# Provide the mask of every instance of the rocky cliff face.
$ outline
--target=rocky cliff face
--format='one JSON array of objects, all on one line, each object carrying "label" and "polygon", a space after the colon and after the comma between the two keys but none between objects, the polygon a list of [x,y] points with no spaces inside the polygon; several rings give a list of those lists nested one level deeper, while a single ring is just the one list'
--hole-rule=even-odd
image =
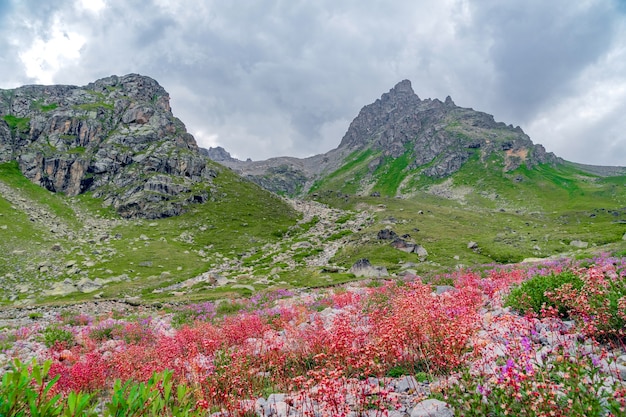
[{"label": "rocky cliff face", "polygon": [[172,115],[169,103],[169,95],[156,81],[148,77],[131,74],[122,77],[112,76],[81,87],[71,86],[26,86],[11,90],[0,90],[0,163],[16,160],[25,177],[52,191],[74,196],[89,191],[117,210],[122,216],[156,218],[180,214],[188,204],[211,199],[211,181],[217,174],[218,168],[201,155],[193,137],[187,133],[184,124]]},{"label": "rocky cliff face", "polygon": [[496,122],[491,115],[473,110],[456,106],[449,95],[444,102],[437,99],[421,100],[413,91],[410,81],[403,80],[373,103],[364,107],[353,121],[338,148],[359,149],[369,148],[382,151],[384,156],[399,157],[409,151],[411,161],[409,168],[425,167],[421,173],[427,176],[440,178],[451,175],[459,169],[478,148],[482,159],[486,159],[495,152],[502,152],[505,160],[504,170],[509,171],[518,168],[523,162],[529,167],[542,163],[556,163],[558,159],[552,154],[547,153],[541,145],[535,145],[521,128]]}]

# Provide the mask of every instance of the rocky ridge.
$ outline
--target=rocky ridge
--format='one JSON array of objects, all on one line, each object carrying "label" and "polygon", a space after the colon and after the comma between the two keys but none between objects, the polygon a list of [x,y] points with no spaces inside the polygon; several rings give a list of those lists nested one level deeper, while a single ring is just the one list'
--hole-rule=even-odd
[{"label": "rocky ridge", "polygon": [[375,181],[374,173],[390,160],[405,156],[409,161],[405,172],[417,177],[444,178],[453,175],[476,153],[484,163],[494,154],[501,157],[503,172],[514,170],[524,164],[530,168],[539,164],[553,164],[564,162],[553,154],[546,152],[543,146],[534,144],[521,128],[495,121],[491,115],[471,109],[457,106],[449,96],[443,102],[437,99],[421,99],[414,93],[410,81],[403,80],[373,103],[363,107],[350,126],[337,148],[324,154],[303,159],[284,157],[260,161],[242,161],[222,158],[220,162],[234,169],[244,176],[272,191],[293,195],[306,193],[316,180],[322,180],[346,163],[349,156],[368,150],[374,155],[367,163],[367,174],[362,185],[363,192],[367,192],[369,183]]},{"label": "rocky ridge", "polygon": [[64,193],[70,196],[91,192],[124,217],[158,218],[180,214],[188,204],[207,201],[211,198],[211,181],[220,169],[201,155],[194,139],[186,130],[184,124],[171,113],[168,94],[154,79],[136,74],[129,74],[121,77],[113,76],[98,80],[83,87],[58,85],[51,86],[31,85],[9,90],[0,90],[0,163],[17,161],[21,170],[27,178],[51,191]]}]

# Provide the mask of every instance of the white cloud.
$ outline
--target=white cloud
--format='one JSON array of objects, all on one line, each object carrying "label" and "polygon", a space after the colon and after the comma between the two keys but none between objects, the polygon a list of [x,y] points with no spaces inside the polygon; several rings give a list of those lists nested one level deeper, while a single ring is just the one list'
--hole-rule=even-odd
[{"label": "white cloud", "polygon": [[[281,155],[304,156],[327,151],[338,145],[346,129],[361,107],[373,101],[402,79],[410,79],[420,98],[441,98],[450,94],[457,104],[494,114],[496,120],[522,126],[533,139],[566,158],[583,162],[613,164],[626,162],[626,127],[617,113],[626,109],[626,100],[621,89],[626,81],[625,12],[617,0],[591,0],[573,5],[569,0],[510,2],[495,0],[435,0],[419,1],[348,0],[227,2],[223,1],[184,2],[169,0],[60,0],[53,2],[22,0],[0,6],[0,84],[6,88],[34,82],[45,83],[84,84],[112,74],[139,73],[153,77],[171,93],[173,111],[204,146],[220,145],[236,156],[260,159]],[[598,142],[611,152],[588,152]]]},{"label": "white cloud", "polygon": [[106,6],[106,0],[76,0],[76,6],[79,10],[83,10],[87,11],[91,13],[98,13],[103,10]]},{"label": "white cloud", "polygon": [[46,37],[36,37],[25,51],[18,54],[25,68],[25,73],[27,77],[34,79],[36,83],[45,84],[52,84],[56,74],[66,65],[67,61],[77,61],[80,57],[80,51],[87,39],[78,33],[66,30],[58,20],[55,20],[52,28]]}]

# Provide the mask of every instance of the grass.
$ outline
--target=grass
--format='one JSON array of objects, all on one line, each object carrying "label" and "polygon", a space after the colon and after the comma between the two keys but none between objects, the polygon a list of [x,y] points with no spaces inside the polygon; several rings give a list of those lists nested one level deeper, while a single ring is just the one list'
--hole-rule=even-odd
[{"label": "grass", "polygon": [[[242,181],[230,172],[226,171],[214,180],[220,189],[229,189],[229,193],[216,202],[195,206],[181,216],[150,221],[125,221],[111,231],[111,235],[118,235],[122,237],[111,242],[111,249],[117,254],[110,261],[88,269],[91,276],[103,275],[102,269],[107,269],[107,276],[128,275],[132,280],[103,289],[102,297],[114,297],[120,294],[142,294],[149,297],[153,289],[168,284],[172,284],[200,274],[211,268],[218,260],[217,253],[232,258],[239,258],[252,247],[263,243],[277,241],[297,219],[295,212],[287,208],[280,200],[251,183]],[[86,294],[72,297],[90,297]]]},{"label": "grass", "polygon": [[324,177],[324,179],[315,183],[310,189],[310,193],[327,190],[340,190],[347,193],[355,193],[360,187],[359,181],[364,177],[367,172],[367,162],[372,160],[376,155],[372,149],[367,149],[363,151],[355,151],[346,158],[344,164],[340,168]]},{"label": "grass", "polygon": [[20,118],[13,115],[6,115],[2,118],[8,125],[11,130],[18,132],[27,132],[30,128],[30,118]]},{"label": "grass", "polygon": [[[352,237],[352,244],[343,246],[332,261],[347,267],[364,256],[374,264],[384,265],[392,271],[397,270],[401,262],[414,262],[419,264],[414,269],[421,273],[462,265],[466,267],[489,263],[507,263],[518,262],[526,258],[543,257],[571,251],[570,241],[578,239],[588,242],[590,249],[609,244],[623,246],[622,237],[626,231],[626,225],[618,222],[626,220],[626,190],[623,184],[624,178],[599,178],[581,172],[565,165],[554,167],[543,165],[530,170],[524,166],[512,172],[503,173],[497,161],[487,161],[486,165],[476,157],[468,162],[452,179],[452,187],[472,187],[463,200],[456,200],[430,195],[426,185],[409,198],[377,198],[358,196],[338,197],[334,194],[322,194],[317,199],[338,208],[353,209],[367,207],[377,215],[375,223]],[[415,254],[407,254],[394,250],[375,238],[377,231],[389,225],[400,235],[407,233],[429,251],[427,263],[419,263]],[[466,247],[469,240],[479,243],[479,250],[474,251]]]},{"label": "grass", "polygon": [[405,172],[411,161],[412,153],[408,148],[404,154],[397,158],[386,157],[383,162],[376,170],[373,174],[377,182],[372,191],[378,192],[383,196],[390,197],[394,197],[398,191],[400,185],[404,179]]},{"label": "grass", "polygon": [[[226,263],[247,269],[227,277],[232,283],[218,289],[202,281],[184,295],[185,300],[196,301],[251,295],[251,289],[234,285],[254,286],[254,291],[273,286],[300,287],[321,287],[356,280],[351,274],[327,273],[306,266],[306,259],[320,253],[323,245],[316,243],[313,249],[295,251],[291,258],[294,269],[279,258],[295,243],[309,238],[299,236],[319,225],[319,217],[297,226],[298,215],[279,198],[226,170],[219,169],[211,190],[212,201],[190,206],[187,212],[177,217],[155,220],[122,220],[113,209],[89,194],[71,198],[48,192],[23,177],[16,163],[0,164],[0,179],[22,197],[57,217],[76,237],[63,238],[50,232],[44,224],[31,221],[29,214],[0,198],[0,219],[12,219],[0,230],[1,246],[8,255],[0,259],[0,284],[11,287],[28,283],[30,290],[18,294],[18,301],[24,301],[28,294],[41,293],[48,283],[69,278],[75,282],[83,278],[111,280],[124,275],[127,279],[109,283],[94,293],[75,292],[63,297],[42,296],[36,302],[73,302],[92,299],[95,294],[105,299],[138,296],[150,303],[180,297],[177,291],[158,291],[163,288],[182,282]],[[385,266],[391,274],[401,274],[405,265],[422,276],[455,268],[475,268],[486,264],[519,262],[526,258],[546,257],[576,250],[568,244],[575,239],[588,242],[585,257],[608,245],[614,251],[625,251],[626,242],[622,241],[626,226],[618,222],[626,220],[626,193],[622,178],[597,178],[568,166],[524,168],[507,173],[495,168],[501,161],[472,159],[452,178],[451,187],[473,187],[462,201],[430,195],[427,188],[435,182],[416,183],[416,191],[408,198],[395,198],[395,184],[379,197],[349,195],[321,190],[341,184],[375,155],[368,151],[353,154],[349,163],[318,188],[317,199],[337,208],[351,210],[337,218],[333,231],[321,235],[322,243],[341,239],[341,244],[331,262],[348,270],[358,259],[367,258],[375,265]],[[429,254],[424,262],[417,255],[403,252],[376,238],[377,231],[389,226],[399,235],[408,234],[414,242],[425,247]],[[107,240],[82,232],[85,224],[77,212],[106,221]],[[372,213],[374,221],[355,233],[338,227],[356,219],[355,212],[362,210]],[[403,160],[381,168],[377,178],[385,182],[405,169]],[[479,243],[476,251],[467,247],[469,240]],[[62,247],[62,251],[50,252],[55,243]],[[71,260],[76,261],[75,269],[64,266]]]}]

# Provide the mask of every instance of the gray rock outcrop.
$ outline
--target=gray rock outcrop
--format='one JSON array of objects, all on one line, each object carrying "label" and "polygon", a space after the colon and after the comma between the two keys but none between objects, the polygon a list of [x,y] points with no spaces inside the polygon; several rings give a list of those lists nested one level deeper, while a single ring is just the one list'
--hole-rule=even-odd
[{"label": "gray rock outcrop", "polygon": [[579,240],[573,240],[570,242],[570,246],[572,246],[576,248],[583,249],[588,247],[588,242]]},{"label": "gray rock outcrop", "polygon": [[226,151],[223,147],[217,146],[218,147],[199,148],[201,154],[218,163],[230,161],[233,162],[239,161],[237,159],[232,157],[230,153]]},{"label": "gray rock outcrop", "polygon": [[220,169],[200,153],[194,138],[187,132],[183,123],[172,115],[167,92],[153,79],[135,73],[120,77],[112,76],[99,80],[82,87],[57,85],[53,86],[30,85],[11,90],[0,90],[0,162],[17,161],[20,169],[27,178],[53,192],[60,192],[73,196],[89,191],[117,210],[122,216],[156,218],[180,214],[187,205],[211,199],[212,181]]},{"label": "gray rock outcrop", "polygon": [[359,260],[350,268],[348,272],[353,274],[358,277],[377,278],[381,277],[385,277],[389,275],[387,269],[383,266],[373,266],[368,259],[364,259]]}]

